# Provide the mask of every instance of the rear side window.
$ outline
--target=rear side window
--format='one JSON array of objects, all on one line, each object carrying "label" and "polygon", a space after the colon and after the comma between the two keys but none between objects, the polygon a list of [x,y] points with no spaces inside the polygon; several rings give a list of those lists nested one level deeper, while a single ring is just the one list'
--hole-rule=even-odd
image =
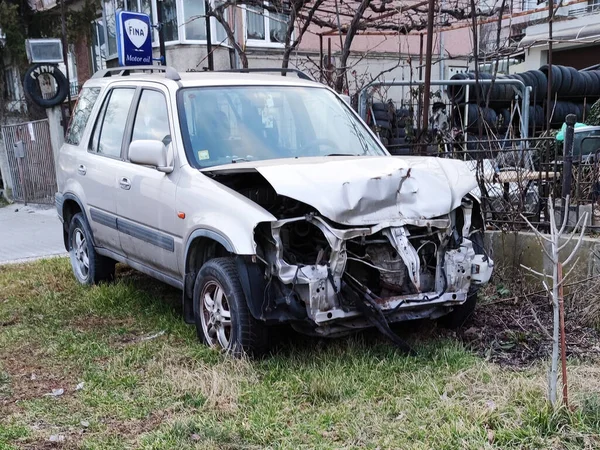
[{"label": "rear side window", "polygon": [[117,158],[121,157],[121,151],[124,133],[130,108],[135,91],[135,88],[114,88],[104,102],[95,126],[90,148],[90,151],[107,156]]},{"label": "rear side window", "polygon": [[100,92],[100,88],[83,88],[80,93],[71,123],[65,140],[68,144],[79,145],[81,140],[93,108]]}]

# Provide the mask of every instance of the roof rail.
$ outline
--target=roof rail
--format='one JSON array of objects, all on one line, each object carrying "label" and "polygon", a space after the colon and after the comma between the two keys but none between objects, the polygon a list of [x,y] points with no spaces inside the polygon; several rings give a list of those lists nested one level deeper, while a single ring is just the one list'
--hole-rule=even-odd
[{"label": "roof rail", "polygon": [[314,81],[310,76],[298,69],[288,68],[274,68],[250,68],[234,69],[220,70],[215,72],[225,72],[248,73],[267,73],[271,72],[276,73],[280,73],[283,77],[287,73],[294,73],[300,78],[305,80]]},{"label": "roof rail", "polygon": [[91,78],[101,78],[115,76],[128,76],[133,72],[164,72],[166,78],[175,81],[181,80],[179,73],[174,68],[169,66],[147,65],[140,66],[133,66],[109,68],[98,71]]}]

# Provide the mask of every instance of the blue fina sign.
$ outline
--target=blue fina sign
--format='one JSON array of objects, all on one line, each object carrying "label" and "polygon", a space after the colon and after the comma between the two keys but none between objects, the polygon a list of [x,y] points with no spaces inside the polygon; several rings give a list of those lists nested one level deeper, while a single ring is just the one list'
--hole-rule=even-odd
[{"label": "blue fina sign", "polygon": [[134,65],[152,65],[152,45],[151,34],[152,30],[149,16],[146,14],[123,11],[119,11],[116,16],[117,48],[119,65],[123,66]]}]

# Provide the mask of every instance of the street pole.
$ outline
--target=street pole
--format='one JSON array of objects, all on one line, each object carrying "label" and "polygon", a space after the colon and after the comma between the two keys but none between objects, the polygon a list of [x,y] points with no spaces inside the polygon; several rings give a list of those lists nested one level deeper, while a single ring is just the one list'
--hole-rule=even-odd
[{"label": "street pole", "polygon": [[159,48],[161,63],[161,65],[165,66],[167,65],[166,60],[166,53],[164,39],[163,15],[162,6],[162,0],[157,0],[157,25],[159,40]]},{"label": "street pole", "polygon": [[[63,60],[65,65],[66,71],[66,76],[69,88],[67,96],[68,100],[69,116],[71,116],[71,102],[70,77],[68,59],[68,50],[67,33],[65,11],[65,0],[61,0],[61,27],[63,54]],[[65,133],[67,128],[67,123],[64,121],[63,126]],[[63,121],[65,120],[63,113]]]},{"label": "street pole", "polygon": [[553,89],[552,88],[553,79],[552,68],[552,56],[553,46],[552,42],[553,36],[553,24],[554,4],[553,0],[548,0],[549,17],[548,20],[548,59],[547,63],[548,69],[547,81],[546,116],[547,119],[546,128],[548,132],[550,130],[551,116],[553,107],[551,100],[553,98],[552,93]]},{"label": "street pole", "polygon": [[214,63],[212,47],[211,36],[211,28],[209,10],[209,4],[208,0],[204,0],[205,10],[206,37],[207,45],[207,51],[208,67],[209,71],[214,71]]},{"label": "street pole", "polygon": [[[425,74],[423,93],[422,129],[421,135],[423,136],[428,127],[428,117],[430,100],[429,96],[430,92],[431,72],[433,45],[433,31],[435,7],[435,0],[428,0],[428,13],[427,34],[426,51]],[[425,145],[421,149],[422,153],[425,153]]]}]

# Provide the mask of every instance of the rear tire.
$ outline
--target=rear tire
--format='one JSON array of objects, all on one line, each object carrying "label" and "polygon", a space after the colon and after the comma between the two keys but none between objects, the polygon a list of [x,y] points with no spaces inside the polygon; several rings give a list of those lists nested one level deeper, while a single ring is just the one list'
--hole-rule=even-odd
[{"label": "rear tire", "polygon": [[250,313],[245,295],[242,288],[234,258],[228,257],[211,259],[204,264],[198,273],[194,284],[193,299],[194,318],[199,339],[207,345],[238,357],[244,355],[259,356],[266,352],[268,345],[267,328],[265,324],[255,319]]},{"label": "rear tire", "polygon": [[81,212],[74,215],[69,223],[68,238],[68,247],[72,268],[75,276],[79,283],[86,285],[97,284],[104,281],[113,281],[115,274],[115,261],[97,253],[93,245],[91,232],[84,215]]}]

